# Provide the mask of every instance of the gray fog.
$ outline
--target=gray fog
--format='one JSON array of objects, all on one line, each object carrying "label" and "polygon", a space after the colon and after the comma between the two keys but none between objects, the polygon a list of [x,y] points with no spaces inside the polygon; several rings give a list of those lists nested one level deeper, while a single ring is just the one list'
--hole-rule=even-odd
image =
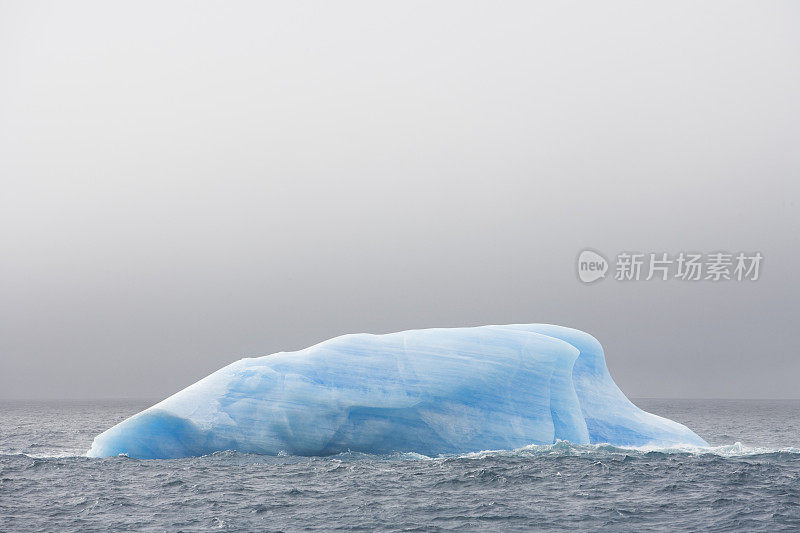
[{"label": "gray fog", "polygon": [[[298,349],[339,334],[519,322],[557,323],[585,330],[603,342],[612,376],[630,397],[800,398],[798,349],[800,141],[800,4],[795,2],[652,2],[0,2],[0,398],[163,398],[240,357]],[[585,285],[576,277],[576,256],[587,246],[612,258],[619,252],[762,252],[764,259],[758,281],[616,281],[612,277]]]}]

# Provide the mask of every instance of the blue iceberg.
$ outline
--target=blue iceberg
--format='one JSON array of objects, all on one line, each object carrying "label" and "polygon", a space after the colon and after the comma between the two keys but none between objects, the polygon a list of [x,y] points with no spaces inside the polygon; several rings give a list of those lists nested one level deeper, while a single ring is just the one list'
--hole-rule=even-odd
[{"label": "blue iceberg", "polygon": [[639,410],[617,387],[608,371],[600,342],[582,331],[554,325],[535,324],[415,330],[382,335],[356,334],[340,336],[299,351],[241,359],[96,436],[87,456],[94,457],[125,455],[135,458],[173,458],[202,455],[224,450],[263,454],[329,455],[347,451],[373,453],[414,452],[431,456],[485,450],[514,449],[533,444],[551,444],[559,440],[580,444],[603,443],[620,446],[709,445],[685,425]]}]

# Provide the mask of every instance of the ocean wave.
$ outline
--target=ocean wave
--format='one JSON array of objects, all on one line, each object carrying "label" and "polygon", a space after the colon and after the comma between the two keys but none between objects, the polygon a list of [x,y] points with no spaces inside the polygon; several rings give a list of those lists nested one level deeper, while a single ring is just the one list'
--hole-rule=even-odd
[{"label": "ocean wave", "polygon": [[677,455],[713,455],[721,457],[743,457],[776,454],[800,454],[800,448],[791,447],[773,448],[767,447],[751,446],[738,442],[731,444],[704,447],[692,445],[658,446],[649,445],[641,446],[615,446],[608,444],[574,444],[564,441],[548,445],[531,445],[513,450],[488,450],[463,454],[456,457],[467,459],[478,459],[486,457],[494,457],[513,456],[520,457],[533,456],[537,457],[553,455],[565,456],[598,455],[639,455],[654,454]]},{"label": "ocean wave", "polygon": [[[399,452],[378,455],[360,452],[349,451],[329,456],[299,456],[282,452],[275,456],[246,453],[233,450],[218,451],[204,456],[168,460],[175,461],[206,459],[213,460],[224,460],[228,458],[240,458],[284,460],[290,461],[303,460],[371,461],[444,461],[460,459],[477,460],[488,458],[532,458],[580,456],[641,456],[658,454],[669,455],[700,456],[709,455],[727,458],[748,457],[778,454],[800,454],[800,447],[770,447],[746,445],[740,442],[722,445],[705,447],[689,445],[669,446],[613,446],[609,444],[573,444],[564,440],[548,445],[531,445],[511,450],[486,450],[456,454],[429,456],[413,452]],[[0,451],[0,458],[23,457],[31,459],[54,459],[87,458],[85,451],[71,450],[50,451],[38,452]],[[121,459],[130,460],[125,454],[107,460]]]},{"label": "ocean wave", "polygon": [[32,459],[65,459],[76,458],[87,459],[85,451],[68,450],[70,451],[44,451],[40,453],[39,452],[5,451],[0,451],[0,458],[5,458],[20,457]]}]

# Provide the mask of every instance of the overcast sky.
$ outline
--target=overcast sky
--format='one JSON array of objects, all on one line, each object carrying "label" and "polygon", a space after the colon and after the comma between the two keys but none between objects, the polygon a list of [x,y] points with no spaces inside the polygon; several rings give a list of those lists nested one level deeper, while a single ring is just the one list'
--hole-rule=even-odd
[{"label": "overcast sky", "polygon": [[[603,343],[612,375],[630,397],[800,398],[798,350],[800,139],[800,2],[679,2],[657,2],[52,2],[0,2],[0,398],[163,398],[237,358],[300,348],[343,333],[519,322],[555,322],[589,331]],[[611,258],[619,252],[760,251],[765,259],[757,282],[619,282],[609,278],[585,286],[576,276],[575,257],[588,246]]]}]

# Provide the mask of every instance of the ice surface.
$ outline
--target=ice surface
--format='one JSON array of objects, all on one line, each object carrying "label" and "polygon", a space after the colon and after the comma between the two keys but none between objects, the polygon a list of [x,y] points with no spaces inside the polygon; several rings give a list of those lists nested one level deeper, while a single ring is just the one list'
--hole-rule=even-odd
[{"label": "ice surface", "polygon": [[239,360],[95,437],[89,457],[125,455],[136,458],[172,458],[202,455],[224,450],[269,454],[327,455],[349,450],[368,453],[413,452],[430,455],[517,448],[532,444],[551,444],[559,440],[580,444],[607,443],[619,446],[708,445],[686,426],[640,410],[628,400],[610,377],[600,342],[584,332],[554,325],[536,324],[414,330],[383,335],[360,334],[344,335],[302,350]]}]

